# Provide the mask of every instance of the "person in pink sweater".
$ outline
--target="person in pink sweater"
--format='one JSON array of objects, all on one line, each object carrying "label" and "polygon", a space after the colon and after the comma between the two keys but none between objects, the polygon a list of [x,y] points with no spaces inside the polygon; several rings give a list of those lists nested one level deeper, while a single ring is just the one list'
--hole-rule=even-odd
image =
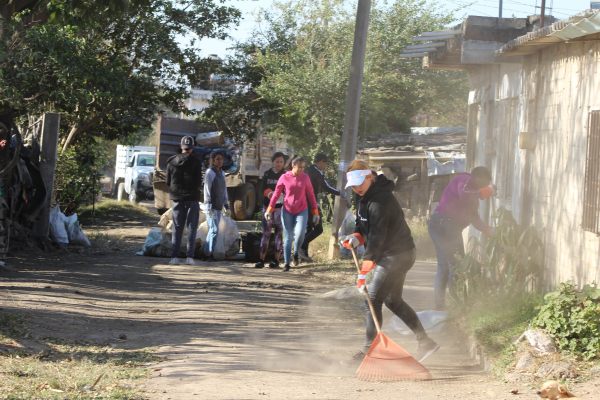
[{"label": "person in pink sweater", "polygon": [[286,166],[286,173],[280,177],[265,214],[265,218],[268,222],[273,219],[273,213],[277,202],[285,188],[285,194],[281,216],[285,234],[284,247],[284,257],[285,263],[284,272],[290,271],[290,263],[293,239],[294,245],[293,265],[297,266],[299,262],[299,257],[298,252],[303,242],[305,234],[305,230],[309,215],[308,211],[307,196],[311,204],[311,211],[313,224],[317,224],[320,218],[316,199],[310,179],[307,174],[303,173],[306,164],[304,159],[298,155],[294,155],[288,162]]}]

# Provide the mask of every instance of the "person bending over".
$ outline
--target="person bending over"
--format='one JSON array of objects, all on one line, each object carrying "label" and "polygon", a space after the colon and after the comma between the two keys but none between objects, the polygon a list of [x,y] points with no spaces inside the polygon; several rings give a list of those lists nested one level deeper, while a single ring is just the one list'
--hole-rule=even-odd
[{"label": "person bending over", "polygon": [[492,228],[482,221],[478,213],[479,200],[484,200],[489,197],[497,195],[497,187],[491,183],[491,172],[485,167],[481,166],[473,169],[471,173],[462,173],[452,180],[444,190],[439,204],[428,222],[428,232],[435,246],[437,256],[438,268],[434,284],[435,306],[437,310],[445,310],[445,297],[447,286],[452,283],[452,273],[456,263],[455,258],[456,253],[461,256],[465,256],[462,232],[470,223],[478,230],[485,233],[491,238]]},{"label": "person bending over", "polygon": [[[372,270],[373,274],[368,286],[368,293],[373,305],[378,321],[382,322],[382,309],[383,303],[410,328],[416,336],[418,343],[418,352],[415,358],[421,362],[439,349],[439,345],[428,337],[416,313],[402,298],[403,288],[408,271],[412,268],[416,258],[415,244],[401,208],[393,193],[396,185],[383,175],[377,175],[366,162],[354,160],[347,169],[348,187],[358,194],[357,220],[354,234],[340,238],[341,244],[347,248],[356,248],[364,244],[365,248],[361,271],[358,276],[357,285],[360,292],[364,291],[367,275]],[[362,350],[352,357],[352,361],[362,361],[378,333],[370,309],[366,305],[366,317],[367,323],[366,340]]]}]

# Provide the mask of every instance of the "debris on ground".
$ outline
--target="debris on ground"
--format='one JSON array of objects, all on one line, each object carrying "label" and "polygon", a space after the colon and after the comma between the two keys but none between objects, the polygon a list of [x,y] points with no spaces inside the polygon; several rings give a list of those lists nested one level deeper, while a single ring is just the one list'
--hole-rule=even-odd
[{"label": "debris on ground", "polygon": [[516,344],[521,341],[524,337],[527,338],[531,346],[543,354],[546,353],[553,353],[557,351],[557,348],[553,341],[552,337],[547,334],[542,330],[538,329],[532,330],[527,330],[515,341],[515,345]]}]

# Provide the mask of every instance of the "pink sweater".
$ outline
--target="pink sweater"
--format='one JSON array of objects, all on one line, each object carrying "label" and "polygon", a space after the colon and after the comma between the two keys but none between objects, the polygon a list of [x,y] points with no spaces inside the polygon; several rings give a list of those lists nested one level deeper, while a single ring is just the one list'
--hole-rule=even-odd
[{"label": "pink sweater", "polygon": [[295,177],[292,172],[289,171],[282,175],[279,179],[272,197],[271,198],[267,212],[272,212],[276,204],[284,189],[286,194],[284,199],[283,206],[286,211],[292,214],[297,214],[303,211],[307,208],[307,195],[312,206],[312,215],[318,215],[318,206],[310,179],[307,174],[303,173]]}]

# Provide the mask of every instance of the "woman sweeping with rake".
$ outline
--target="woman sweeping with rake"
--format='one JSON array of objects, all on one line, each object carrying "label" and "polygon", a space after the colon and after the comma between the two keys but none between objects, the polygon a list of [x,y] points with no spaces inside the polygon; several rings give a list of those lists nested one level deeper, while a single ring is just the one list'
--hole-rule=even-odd
[{"label": "woman sweeping with rake", "polygon": [[[439,349],[439,345],[428,337],[415,311],[403,300],[402,295],[406,275],[416,260],[416,250],[410,229],[406,223],[402,209],[393,194],[395,184],[382,175],[377,175],[365,161],[354,160],[347,169],[348,182],[346,188],[350,186],[359,195],[355,233],[341,238],[340,243],[351,250],[365,244],[364,260],[357,282],[358,290],[364,292],[367,274],[373,269],[373,275],[367,291],[379,324],[382,320],[382,305],[384,304],[408,326],[415,334],[419,345],[416,360],[421,362]],[[360,361],[365,357],[377,335],[379,328],[375,323],[369,306],[366,310],[367,328],[365,346],[351,360]]]}]

